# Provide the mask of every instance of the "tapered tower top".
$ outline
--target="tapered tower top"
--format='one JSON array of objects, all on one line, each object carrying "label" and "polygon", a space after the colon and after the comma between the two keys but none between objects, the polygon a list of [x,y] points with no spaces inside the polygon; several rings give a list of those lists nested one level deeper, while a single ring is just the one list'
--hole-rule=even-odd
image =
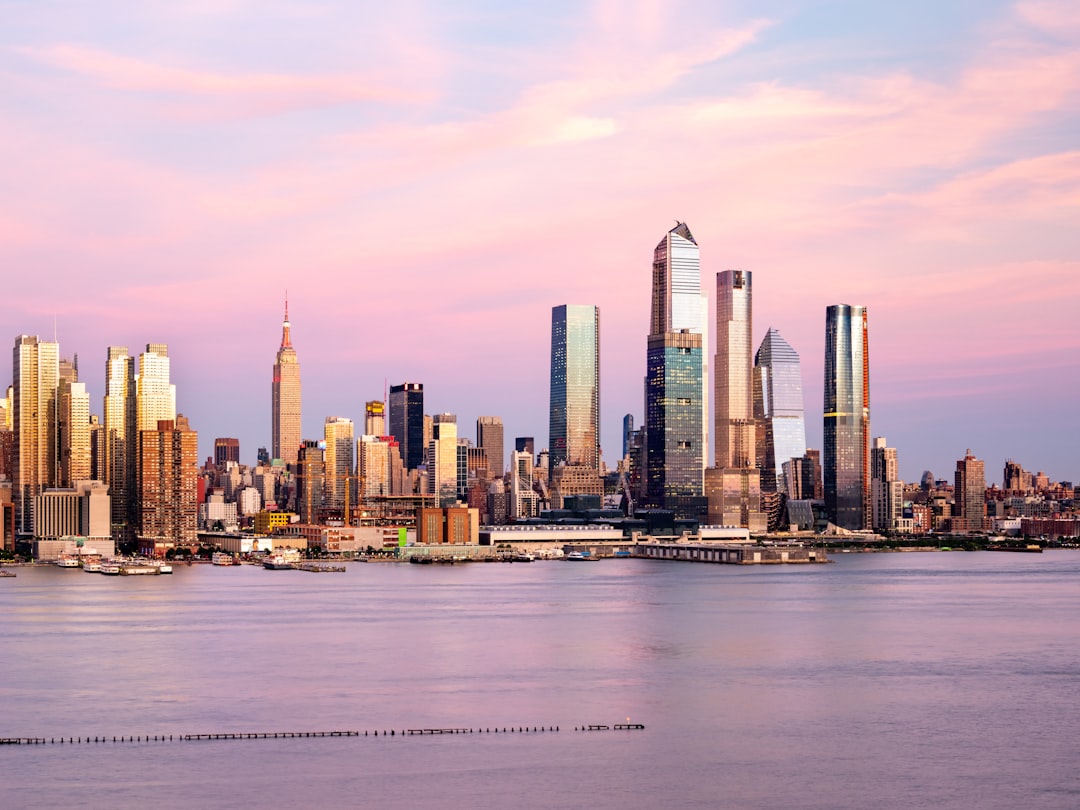
[{"label": "tapered tower top", "polygon": [[288,300],[286,294],[285,303],[285,309],[283,325],[283,331],[281,349],[292,348],[291,339],[290,324],[288,312]]}]

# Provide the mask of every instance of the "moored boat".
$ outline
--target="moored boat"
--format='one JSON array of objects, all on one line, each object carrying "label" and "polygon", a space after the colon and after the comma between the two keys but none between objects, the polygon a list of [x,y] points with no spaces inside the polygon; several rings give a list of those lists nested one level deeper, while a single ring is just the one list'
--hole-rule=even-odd
[{"label": "moored boat", "polygon": [[277,554],[267,557],[263,562],[264,568],[272,570],[284,570],[293,568],[293,564],[285,559],[285,555]]},{"label": "moored boat", "polygon": [[82,567],[85,572],[101,573],[101,562],[96,560],[88,560],[83,563]]},{"label": "moored boat", "polygon": [[121,567],[120,564],[114,561],[103,561],[100,565],[100,573],[107,575],[120,575],[121,571]]},{"label": "moored boat", "polygon": [[68,555],[61,555],[56,562],[56,566],[63,568],[79,568],[80,566],[79,558]]},{"label": "moored boat", "polygon": [[225,566],[231,566],[239,564],[232,554],[225,552],[213,552],[211,559],[212,565]]}]

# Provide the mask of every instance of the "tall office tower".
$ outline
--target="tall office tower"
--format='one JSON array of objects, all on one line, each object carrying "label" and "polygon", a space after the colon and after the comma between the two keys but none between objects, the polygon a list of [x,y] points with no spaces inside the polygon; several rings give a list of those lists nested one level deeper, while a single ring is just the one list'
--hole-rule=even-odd
[{"label": "tall office tower", "polygon": [[425,450],[424,439],[424,406],[423,383],[407,383],[391,386],[389,391],[388,414],[389,434],[395,438],[400,446],[403,464],[407,470],[415,470],[423,464]]},{"label": "tall office tower", "polygon": [[684,330],[649,336],[645,396],[646,401],[645,428],[646,443],[645,462],[645,501],[648,506],[675,510],[678,517],[694,517],[704,508],[704,492],[703,469],[704,457],[701,398],[704,387],[701,353],[701,335]]},{"label": "tall office tower", "polygon": [[757,435],[756,460],[761,473],[761,488],[763,492],[781,492],[787,494],[782,465],[787,461],[804,456],[806,452],[804,410],[799,356],[774,328],[770,327],[755,356],[753,378],[753,411]]},{"label": "tall office tower", "polygon": [[715,361],[715,466],[719,468],[743,468],[756,466],[755,435],[752,388],[751,342],[752,336],[752,273],[747,271],[730,270],[717,273],[716,313],[717,351]]},{"label": "tall office tower", "polygon": [[240,459],[239,439],[235,438],[229,438],[216,438],[214,445],[214,462],[216,467],[224,467],[227,462],[233,462],[239,465]]},{"label": "tall office tower", "polygon": [[980,532],[986,529],[986,510],[985,506],[986,488],[984,462],[974,457],[969,448],[963,459],[957,461],[954,483],[954,498],[958,517],[953,526],[954,531]]},{"label": "tall office tower", "polygon": [[534,437],[515,437],[515,452],[522,452],[527,453],[532,457],[535,453],[535,444]]},{"label": "tall office tower", "polygon": [[496,416],[479,416],[477,420],[477,446],[486,452],[488,476],[492,478],[500,478],[505,474],[504,437],[504,429],[502,419]]},{"label": "tall office tower", "polygon": [[[351,419],[340,417],[327,417],[324,424],[325,454],[325,506],[328,514],[335,517],[345,517],[346,493],[353,471],[354,426]],[[355,502],[350,493],[350,504]]]},{"label": "tall office tower", "polygon": [[103,408],[105,438],[104,481],[109,487],[114,539],[132,538],[138,526],[136,478],[138,449],[138,439],[136,425],[136,403],[135,358],[130,356],[126,347],[110,346],[107,351]]},{"label": "tall office tower", "polygon": [[827,308],[824,374],[824,423],[823,470],[825,507],[830,520],[843,529],[862,530],[872,527],[870,474],[870,418],[867,310],[864,306],[832,305]]},{"label": "tall office tower", "polygon": [[708,296],[702,293],[700,279],[700,257],[698,244],[686,224],[680,222],[660,240],[654,249],[652,272],[652,301],[649,336],[686,331],[700,335],[703,388],[699,397],[695,397],[702,410],[700,422],[703,435],[699,441],[702,451],[702,468],[704,469],[709,442],[708,357]]},{"label": "tall office tower", "polygon": [[437,496],[441,506],[452,505],[457,500],[458,486],[458,439],[456,422],[449,413],[436,416],[433,422],[433,435],[428,452],[427,481],[426,492]]},{"label": "tall office tower", "polygon": [[138,432],[156,430],[158,421],[176,421],[176,388],[170,381],[170,361],[166,344],[152,343],[146,345],[146,351],[140,355],[138,373],[136,377],[136,428]]},{"label": "tall office tower", "polygon": [[301,442],[301,386],[300,367],[295,350],[291,342],[291,329],[286,298],[282,338],[273,369],[272,396],[272,454],[287,464],[296,463]]},{"label": "tall office tower", "polygon": [[359,480],[360,500],[371,497],[382,497],[397,493],[393,491],[391,481],[390,446],[397,443],[388,437],[372,435],[362,435],[357,441],[357,472]]},{"label": "tall office tower", "polygon": [[57,389],[58,404],[57,437],[60,459],[60,474],[58,485],[67,488],[74,487],[77,481],[91,480],[91,430],[89,397],[85,384],[62,378]]},{"label": "tall office tower", "polygon": [[60,358],[58,366],[58,375],[59,381],[78,382],[78,359],[76,354],[74,360],[66,358]]},{"label": "tall office tower", "polygon": [[551,335],[549,433],[550,469],[562,464],[585,466],[598,471],[601,459],[600,442],[600,329],[599,308],[591,305],[561,305],[553,308]]},{"label": "tall office tower", "polygon": [[54,342],[41,341],[38,337],[22,335],[15,339],[13,354],[13,398],[12,415],[14,428],[13,477],[13,498],[15,506],[16,534],[32,534],[34,529],[33,512],[34,500],[45,488],[56,485],[59,475],[56,429],[57,391],[59,379],[59,345]]},{"label": "tall office tower", "polygon": [[385,406],[382,401],[368,401],[365,405],[365,418],[363,435],[376,436],[383,436],[387,435],[386,427]]},{"label": "tall office tower", "polygon": [[148,556],[159,555],[179,544],[194,543],[197,537],[198,507],[197,432],[190,429],[187,418],[179,414],[174,420],[162,420],[153,428],[140,431],[138,504],[140,517],[139,538],[140,551]]},{"label": "tall office tower", "polygon": [[295,479],[297,510],[300,516],[300,522],[306,524],[314,524],[319,522],[322,516],[325,490],[325,467],[324,452],[319,442],[304,440],[297,450],[297,460],[293,466]]},{"label": "tall office tower", "polygon": [[873,529],[878,530],[891,530],[896,528],[896,521],[903,516],[903,482],[899,480],[897,450],[888,446],[885,437],[874,437],[871,452],[871,496],[873,512]]}]

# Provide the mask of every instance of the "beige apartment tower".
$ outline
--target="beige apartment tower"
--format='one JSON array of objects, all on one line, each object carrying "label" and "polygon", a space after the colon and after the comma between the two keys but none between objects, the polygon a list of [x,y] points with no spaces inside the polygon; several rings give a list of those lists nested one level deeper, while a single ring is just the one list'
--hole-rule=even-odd
[{"label": "beige apartment tower", "polygon": [[277,353],[273,371],[272,394],[272,457],[280,459],[287,464],[296,464],[301,443],[301,389],[300,368],[296,352],[291,343],[291,328],[286,299],[281,346]]},{"label": "beige apartment tower", "polygon": [[32,534],[34,530],[34,499],[48,487],[56,485],[59,475],[56,429],[57,391],[59,380],[59,343],[44,341],[35,336],[20,335],[15,341],[13,356],[12,420],[14,432],[13,451],[13,491],[17,534]]}]

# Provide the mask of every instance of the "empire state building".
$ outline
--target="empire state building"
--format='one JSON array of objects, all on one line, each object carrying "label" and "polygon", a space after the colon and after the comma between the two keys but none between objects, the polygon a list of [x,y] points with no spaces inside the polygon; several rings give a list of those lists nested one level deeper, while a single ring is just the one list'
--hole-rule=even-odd
[{"label": "empire state building", "polygon": [[276,355],[276,360],[273,370],[272,395],[272,458],[278,458],[288,464],[296,464],[301,440],[301,390],[300,367],[295,350],[292,345],[287,302],[286,298],[281,346]]}]

